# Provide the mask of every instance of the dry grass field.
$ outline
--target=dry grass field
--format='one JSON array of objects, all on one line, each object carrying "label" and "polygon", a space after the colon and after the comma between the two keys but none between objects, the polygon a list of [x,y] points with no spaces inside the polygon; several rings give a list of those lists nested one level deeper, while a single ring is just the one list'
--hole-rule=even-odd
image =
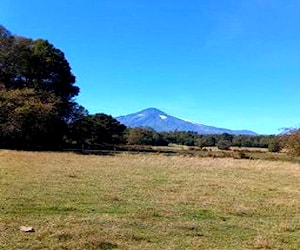
[{"label": "dry grass field", "polygon": [[[156,154],[120,154],[113,156],[80,155],[72,153],[46,153],[24,152],[1,150],[0,155],[0,249],[296,249],[300,249],[300,164],[277,161],[247,160],[227,158],[205,158],[182,156],[167,156]],[[21,225],[34,227],[35,233],[25,233],[18,230]]]}]

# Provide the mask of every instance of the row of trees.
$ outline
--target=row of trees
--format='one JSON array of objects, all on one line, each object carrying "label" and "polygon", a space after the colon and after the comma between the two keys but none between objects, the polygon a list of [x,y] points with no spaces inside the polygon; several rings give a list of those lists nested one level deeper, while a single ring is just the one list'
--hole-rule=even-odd
[{"label": "row of trees", "polygon": [[39,39],[35,40],[28,38],[13,35],[4,27],[0,25],[0,148],[29,149],[61,149],[66,147],[79,148],[100,148],[107,145],[116,144],[147,145],[167,145],[171,143],[200,147],[217,146],[222,149],[227,149],[231,146],[248,147],[268,147],[272,151],[279,151],[283,145],[294,155],[300,154],[300,130],[291,130],[283,136],[278,137],[272,136],[234,136],[229,134],[215,135],[199,135],[193,132],[174,132],[158,133],[151,129],[139,128],[129,129],[109,115],[103,114],[89,115],[86,109],[74,101],[80,90],[75,84],[75,76],[71,73],[71,68],[62,51],[56,48],[48,40]]},{"label": "row of trees", "polygon": [[185,132],[181,131],[169,132],[158,133],[150,129],[142,128],[135,128],[133,129],[128,129],[126,137],[127,144],[152,145],[167,145],[171,143],[189,146],[208,147],[212,147],[216,146],[222,149],[228,149],[232,146],[237,147],[251,147],[268,148],[272,151],[279,151],[279,147],[275,148],[275,144],[278,145],[279,138],[273,135],[267,136],[234,135],[226,133],[220,134],[200,135],[195,132]]}]

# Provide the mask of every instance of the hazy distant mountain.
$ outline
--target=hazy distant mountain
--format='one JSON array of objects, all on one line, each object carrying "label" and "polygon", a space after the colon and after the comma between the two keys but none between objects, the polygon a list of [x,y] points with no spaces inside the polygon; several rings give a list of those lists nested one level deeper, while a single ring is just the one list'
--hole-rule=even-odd
[{"label": "hazy distant mountain", "polygon": [[155,108],[149,108],[139,112],[122,116],[116,117],[117,120],[123,124],[129,127],[149,127],[159,132],[168,131],[192,131],[196,132],[200,134],[218,134],[227,133],[237,135],[256,135],[256,133],[252,131],[246,130],[233,130],[204,125],[197,123],[192,122],[177,118],[167,114]]}]

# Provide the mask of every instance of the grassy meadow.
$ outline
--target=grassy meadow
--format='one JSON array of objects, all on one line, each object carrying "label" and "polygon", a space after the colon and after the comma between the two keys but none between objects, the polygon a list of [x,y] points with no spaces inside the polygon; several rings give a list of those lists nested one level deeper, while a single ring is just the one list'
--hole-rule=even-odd
[{"label": "grassy meadow", "polygon": [[[168,156],[159,154],[119,154],[112,156],[80,155],[72,153],[28,152],[1,150],[0,155],[0,249],[296,249],[300,249],[300,164],[288,162],[223,158],[204,158],[179,155]],[[18,230],[21,225],[34,227],[35,233],[25,233]]]}]

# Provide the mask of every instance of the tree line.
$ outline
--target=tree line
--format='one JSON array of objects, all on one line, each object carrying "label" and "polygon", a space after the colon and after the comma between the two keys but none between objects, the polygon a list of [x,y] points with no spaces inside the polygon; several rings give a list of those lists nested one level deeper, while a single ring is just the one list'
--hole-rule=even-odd
[{"label": "tree line", "polygon": [[189,131],[183,131],[163,132],[159,133],[149,128],[133,128],[127,129],[126,138],[126,143],[134,145],[143,145],[164,146],[170,144],[170,143],[175,144],[190,146],[196,146],[201,148],[208,147],[217,147],[220,149],[228,150],[231,147],[246,147],[267,148],[271,151],[276,152],[280,150],[278,141],[279,137],[272,135],[260,135],[256,136],[248,135],[234,135],[226,133],[220,134],[215,134],[201,135],[195,132]]},{"label": "tree line", "polygon": [[14,35],[4,27],[0,25],[0,148],[43,150],[59,150],[65,148],[83,149],[90,148],[97,149],[110,145],[120,144],[139,145],[151,145],[164,146],[172,143],[191,146],[207,147],[216,146],[222,149],[227,149],[232,146],[243,147],[267,147],[272,151],[279,151],[283,146],[295,155],[300,154],[300,133],[298,129],[290,130],[282,136],[250,136],[242,135],[236,136],[228,134],[214,135],[200,135],[194,132],[183,132],[179,131],[159,133],[151,129],[145,128],[128,128],[109,115],[105,114],[89,114],[87,110],[73,99],[79,94],[80,88],[75,85],[76,79],[63,52],[48,41],[43,39],[33,39]]}]

